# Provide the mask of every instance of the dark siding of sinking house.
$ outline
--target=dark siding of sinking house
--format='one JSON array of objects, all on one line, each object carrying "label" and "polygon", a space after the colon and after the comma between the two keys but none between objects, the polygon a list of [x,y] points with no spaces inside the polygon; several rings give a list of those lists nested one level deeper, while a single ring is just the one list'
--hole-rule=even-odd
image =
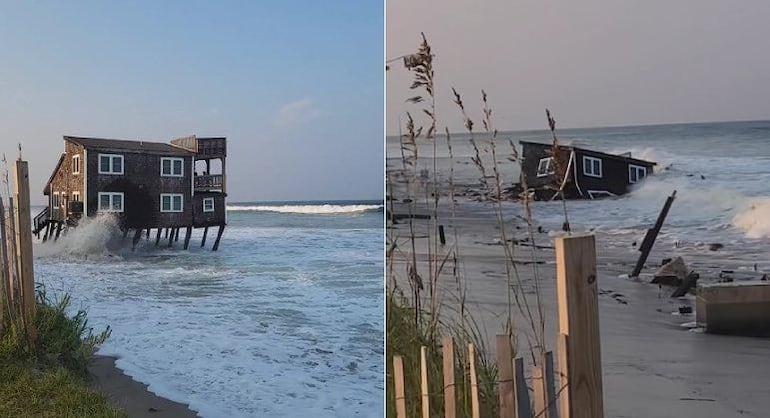
[{"label": "dark siding of sinking house", "polygon": [[[65,141],[65,150],[61,164],[57,168],[46,188],[46,191],[49,197],[49,207],[52,219],[57,220],[65,220],[70,209],[69,202],[74,201],[74,194],[79,193],[81,201],[84,199],[84,167],[83,147],[69,141]],[[80,173],[74,175],[73,168],[73,156],[80,155]],[[55,208],[51,206],[51,197],[57,192],[60,197],[60,202],[59,206]]]},{"label": "dark siding of sinking house", "polygon": [[[651,175],[655,163],[622,156],[609,154],[578,148],[562,146],[559,151],[559,159],[566,168],[571,151],[575,151],[574,167],[570,168],[569,177],[564,188],[565,198],[570,199],[590,198],[588,191],[606,191],[616,195],[621,195],[629,192],[631,184],[629,178],[629,166],[634,165],[646,167],[647,175]],[[529,188],[535,189],[536,200],[548,200],[555,194],[556,182],[553,175],[542,177],[537,177],[537,170],[540,159],[549,157],[552,145],[548,144],[522,142],[522,177],[526,182]],[[599,158],[602,162],[602,177],[598,178],[584,174],[584,156]],[[577,185],[574,181],[577,172]]]},{"label": "dark siding of sinking house", "polygon": [[[98,208],[98,192],[124,192],[124,212],[120,216],[122,226],[129,228],[180,227],[192,224],[192,156],[141,152],[116,149],[112,150],[102,149],[88,149],[87,160],[88,182],[87,186],[88,200],[87,207],[89,216],[96,216]],[[99,154],[115,154],[124,156],[124,175],[99,174]],[[184,158],[183,177],[161,177],[161,161],[162,157]],[[178,213],[165,213],[160,211],[160,195],[166,193],[183,194],[183,211]]]},{"label": "dark siding of sinking house", "polygon": [[[196,192],[193,198],[193,206],[194,226],[199,227],[213,225],[221,225],[225,224],[226,218],[225,194],[218,192]],[[214,198],[214,212],[203,212],[203,200],[206,198]]]}]

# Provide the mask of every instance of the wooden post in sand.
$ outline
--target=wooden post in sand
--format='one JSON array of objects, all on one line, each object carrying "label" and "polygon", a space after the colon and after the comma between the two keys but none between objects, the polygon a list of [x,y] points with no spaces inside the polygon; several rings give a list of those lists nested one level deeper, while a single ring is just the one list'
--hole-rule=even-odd
[{"label": "wooden post in sand", "polygon": [[563,391],[560,414],[561,418],[603,418],[603,398],[601,363],[599,319],[598,314],[598,292],[596,262],[595,240],[593,235],[559,237],[555,241],[557,272],[557,287],[559,330],[558,341],[560,346],[559,359],[559,370],[566,378],[566,386]]},{"label": "wooden post in sand", "polygon": [[407,418],[406,412],[405,391],[404,383],[403,360],[401,356],[394,356],[393,360],[394,372],[393,376],[394,380],[395,392],[396,414],[396,418]]},{"label": "wooden post in sand", "polygon": [[28,163],[17,159],[15,166],[14,193],[17,206],[16,217],[16,248],[19,267],[19,276],[21,295],[22,318],[29,338],[33,344],[36,339],[36,332],[34,328],[34,319],[36,311],[33,260],[32,235],[30,207]]},{"label": "wooden post in sand", "polygon": [[421,345],[421,361],[420,365],[421,387],[421,398],[422,414],[422,418],[430,418],[430,403],[428,383],[428,375],[427,352],[427,347]]},{"label": "wooden post in sand", "polygon": [[647,259],[659,232],[662,227],[666,217],[675,198],[677,192],[675,189],[672,194],[667,199],[659,215],[653,228],[649,229],[640,245],[639,250],[641,252],[640,256],[630,277],[638,277]]},{"label": "wooden post in sand", "polygon": [[0,195],[0,335],[2,334],[5,321],[4,316],[6,312],[10,313],[10,309],[5,309],[11,306],[11,296],[9,282],[9,261],[7,256],[7,252],[5,228],[5,211],[2,197]]},{"label": "wooden post in sand", "polygon": [[512,351],[509,335],[496,335],[496,351],[498,371],[499,414],[501,418],[509,418],[514,416],[515,395],[514,394]]},{"label": "wooden post in sand", "polygon": [[445,418],[456,418],[456,413],[455,377],[455,368],[454,347],[453,338],[450,336],[443,336],[442,341],[443,369],[444,395],[444,404]]},{"label": "wooden post in sand", "polygon": [[471,397],[471,410],[472,408],[471,417],[474,418],[480,418],[480,409],[478,389],[478,381],[476,367],[476,358],[475,347],[471,342],[468,346],[469,373]]}]

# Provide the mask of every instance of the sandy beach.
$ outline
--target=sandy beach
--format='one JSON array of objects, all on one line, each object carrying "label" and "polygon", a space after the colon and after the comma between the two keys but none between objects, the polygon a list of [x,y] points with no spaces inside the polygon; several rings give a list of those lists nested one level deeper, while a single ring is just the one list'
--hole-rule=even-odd
[{"label": "sandy beach", "polygon": [[148,386],[134,380],[122,372],[115,364],[116,357],[102,356],[96,355],[89,368],[92,378],[92,386],[98,391],[104,394],[112,405],[120,409],[133,418],[155,417],[160,418],[193,418],[200,416],[190,409],[187,405],[179,403],[160,397],[149,391]]},{"label": "sandy beach", "polygon": [[[710,251],[706,242],[684,242],[665,228],[649,257],[646,267],[638,279],[627,278],[639,255],[636,245],[641,241],[643,226],[650,227],[657,215],[656,208],[662,201],[650,204],[649,212],[627,222],[634,227],[624,230],[595,230],[600,293],[599,301],[605,417],[730,417],[734,416],[763,417],[770,406],[765,383],[770,364],[764,360],[770,353],[770,339],[714,335],[683,325],[695,321],[695,314],[679,314],[679,308],[688,306],[695,310],[694,296],[669,298],[674,288],[649,284],[652,274],[664,258],[682,255],[690,268],[700,273],[702,282],[714,282],[725,269],[749,277],[762,273],[753,271],[753,263],[763,255],[763,247],[747,247],[742,251]],[[447,244],[439,250],[444,255],[457,234],[460,259],[459,268],[467,286],[466,307],[483,330],[487,357],[494,359],[494,338],[502,329],[508,312],[504,250],[500,244],[500,233],[492,202],[483,202],[472,192],[475,181],[466,175],[456,180],[463,195],[457,198],[455,220],[452,224],[446,180],[440,182],[441,202],[438,217],[445,230]],[[552,248],[555,222],[540,224],[536,218],[534,227],[543,226],[542,232],[535,232],[538,264],[517,264],[523,290],[532,309],[536,309],[534,285],[535,268],[539,277],[548,348],[554,350],[556,333],[555,256]],[[520,203],[508,201],[503,204],[508,239],[528,241]],[[432,221],[415,218],[413,225],[417,239],[417,253],[422,277],[427,277],[427,247]],[[439,281],[440,296],[449,308],[443,310],[444,316],[451,316],[452,304],[456,306],[457,284],[452,274],[443,274]],[[518,351],[526,356],[529,350],[527,338],[533,335],[525,319],[514,305],[512,314],[518,338]],[[405,177],[400,170],[400,160],[389,159],[390,186],[397,198],[405,196]],[[408,243],[409,229],[408,220],[402,219],[387,232],[402,246]],[[397,284],[409,295],[403,258],[396,257],[393,269]],[[514,245],[514,258],[523,261],[532,260],[532,245]],[[424,177],[412,183],[412,195],[424,196],[429,183]],[[407,204],[398,199],[386,206],[396,214],[408,213]],[[428,216],[430,212],[422,197],[415,202],[416,213]],[[558,213],[561,202],[538,203],[539,208]],[[568,207],[580,206],[584,213],[592,202],[569,202]],[[582,233],[591,230],[590,226],[573,219]]]}]

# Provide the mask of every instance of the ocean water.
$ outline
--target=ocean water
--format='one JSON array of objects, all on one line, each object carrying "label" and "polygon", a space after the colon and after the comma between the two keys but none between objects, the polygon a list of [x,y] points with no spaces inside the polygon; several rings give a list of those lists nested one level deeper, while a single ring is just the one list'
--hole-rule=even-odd
[{"label": "ocean water", "polygon": [[[613,153],[631,152],[634,157],[657,162],[655,173],[622,197],[592,201],[571,201],[567,204],[573,229],[600,231],[603,245],[630,248],[633,241],[639,241],[655,220],[667,196],[675,189],[678,193],[658,242],[685,253],[709,255],[708,244],[717,242],[726,246],[718,254],[742,258],[747,267],[756,263],[760,269],[770,270],[770,183],[770,121],[707,123],[558,130],[558,135],[562,143]],[[496,143],[497,157],[505,183],[510,184],[518,181],[519,171],[517,166],[506,159],[510,152],[509,138],[521,149],[518,140],[550,142],[550,131],[525,131],[520,132],[501,132]],[[479,172],[470,161],[473,151],[467,134],[452,135],[456,185],[478,185]],[[561,202],[536,202],[533,206],[534,220],[548,229],[559,229],[563,220]],[[389,137],[387,141],[388,169],[395,172],[401,167],[398,137]],[[437,156],[440,179],[447,180],[449,161],[445,137],[439,137]],[[432,164],[433,146],[422,141],[418,150],[420,169],[426,169]],[[482,158],[489,167],[491,163],[488,137],[477,135],[482,151]],[[518,203],[509,202],[504,205],[507,216],[521,215],[521,208]],[[462,200],[460,204],[480,206],[486,205]]]},{"label": "ocean water", "polygon": [[383,215],[381,202],[344,202],[259,202],[228,205],[228,225],[217,253],[210,250],[214,238],[210,230],[206,249],[199,248],[202,229],[193,234],[190,251],[181,250],[183,236],[173,249],[154,247],[154,231],[149,241],[142,240],[135,253],[130,251],[130,238],[123,242],[120,236],[109,232],[114,223],[106,217],[81,226],[56,243],[35,244],[36,278],[44,283],[49,296],[72,295],[74,309],[87,309],[91,326],[97,329],[110,325],[113,334],[99,353],[118,357],[117,366],[161,396],[189,404],[204,417],[252,417],[259,416],[380,417],[383,409]]}]

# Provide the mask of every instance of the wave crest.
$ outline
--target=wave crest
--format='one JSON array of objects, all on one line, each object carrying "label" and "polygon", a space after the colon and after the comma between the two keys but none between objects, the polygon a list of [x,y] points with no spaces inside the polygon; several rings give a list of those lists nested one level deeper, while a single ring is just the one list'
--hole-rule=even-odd
[{"label": "wave crest", "polygon": [[325,204],[321,205],[273,205],[227,205],[227,211],[254,211],[284,213],[309,214],[334,214],[357,213],[372,211],[377,211],[382,209],[384,205],[338,205]]}]

